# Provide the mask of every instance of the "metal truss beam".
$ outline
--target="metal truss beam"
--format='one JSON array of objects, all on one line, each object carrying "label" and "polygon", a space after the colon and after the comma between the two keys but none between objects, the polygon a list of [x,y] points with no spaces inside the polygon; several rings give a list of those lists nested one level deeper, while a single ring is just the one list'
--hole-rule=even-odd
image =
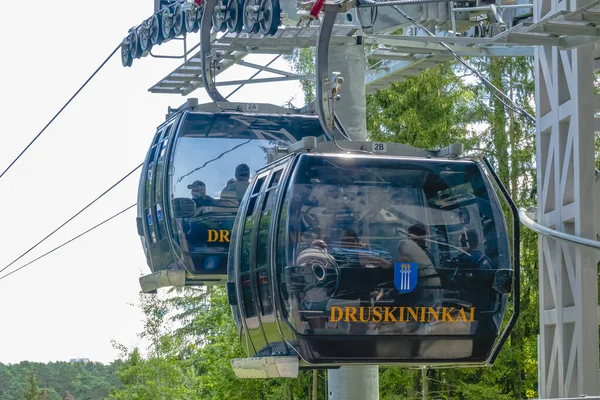
[{"label": "metal truss beam", "polygon": [[430,68],[443,61],[453,58],[450,54],[440,54],[438,55],[415,55],[413,61],[396,61],[389,63],[383,63],[376,71],[366,74],[365,79],[366,93],[371,94],[380,89],[388,88],[393,83],[403,81],[406,77],[418,75],[424,70]]},{"label": "metal truss beam", "polygon": [[215,83],[218,86],[223,86],[248,84],[263,83],[269,83],[285,81],[296,80],[313,80],[315,79],[314,75],[296,75],[292,76],[287,76],[267,78],[261,78],[249,80],[244,80],[224,81]]},{"label": "metal truss beam", "polygon": [[[253,63],[248,62],[243,60],[242,60],[238,62],[238,66],[239,65],[259,70],[261,71],[273,73],[289,77],[299,76],[299,75],[289,72],[269,67],[263,66]],[[300,77],[296,79],[306,79],[301,77]]]},{"label": "metal truss beam", "polygon": [[[304,27],[283,27],[273,36],[264,36],[260,34],[252,34],[242,33],[236,34],[228,33],[217,39],[214,34],[211,38],[211,47],[216,65],[213,74],[216,77],[235,64],[244,65],[250,68],[258,68],[257,64],[249,63],[241,60],[249,54],[282,54],[291,53],[295,48],[315,46],[320,26],[311,26]],[[204,86],[202,64],[202,51],[199,51],[171,73],[149,89],[149,92],[178,94],[186,96],[195,90]],[[331,39],[331,46],[339,46],[355,44],[357,40],[354,36],[358,29],[355,25],[335,25]],[[278,80],[311,79],[310,75],[294,77],[292,73],[282,71],[270,68],[260,67],[264,71],[284,75],[285,79],[266,78],[252,81],[257,83],[274,82]],[[223,85],[217,82],[216,86]]]},{"label": "metal truss beam", "polygon": [[[597,187],[594,165],[594,110],[598,106],[593,91],[593,46],[587,45],[574,50],[562,51],[558,47],[542,46],[535,49],[536,108],[537,121],[538,223],[553,229],[595,241],[598,232]],[[540,398],[551,398],[600,394],[599,380],[597,263],[599,258],[596,252],[545,236],[539,235],[540,308],[539,387]],[[541,28],[542,32],[564,30],[553,25],[557,15],[563,19],[578,7],[586,5],[586,0],[534,0],[535,30]]]},{"label": "metal truss beam", "polygon": [[380,44],[392,46],[397,49],[407,47],[414,51],[417,49],[422,53],[446,51],[437,43],[444,42],[460,55],[465,56],[487,56],[491,57],[500,56],[533,56],[533,48],[515,43],[498,41],[494,39],[484,38],[454,37],[407,36],[377,35],[366,36],[365,41],[372,44]]}]

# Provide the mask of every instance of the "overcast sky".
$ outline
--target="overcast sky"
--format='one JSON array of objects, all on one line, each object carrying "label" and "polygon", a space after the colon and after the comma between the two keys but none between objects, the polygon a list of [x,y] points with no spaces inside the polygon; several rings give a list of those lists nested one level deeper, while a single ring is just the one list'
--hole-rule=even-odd
[{"label": "overcast sky", "polygon": [[[179,65],[181,61],[147,58],[135,61],[132,68],[122,68],[119,53],[113,58],[45,133],[0,181],[0,270],[95,198],[142,161],[158,125],[163,121],[168,106],[177,107],[186,101],[183,96],[150,94],[147,90]],[[140,274],[149,274],[135,225],[135,208],[104,226],[40,261],[0,281],[0,363],[16,363],[23,360],[47,362],[83,357],[102,362],[111,362],[118,355],[111,345],[111,338],[129,346],[136,344],[143,314],[132,304],[138,300]],[[54,1],[33,0],[11,10],[13,17],[2,19],[0,34],[4,39],[0,62],[0,115],[4,124],[0,131],[0,174],[121,41],[131,26],[137,25],[153,12],[153,0],[86,2],[71,0]],[[136,202],[139,176],[137,172],[73,222],[5,272],[8,272]],[[302,96],[297,81],[244,87],[232,97],[233,101],[264,102],[282,105],[294,95],[298,100],[293,103],[300,107]],[[244,79],[253,74],[253,70],[238,67],[223,75],[225,79]],[[162,54],[181,54],[181,41],[159,47],[156,52]],[[190,95],[202,103],[210,101],[204,91],[200,89]],[[251,56],[250,61],[265,63],[274,56]],[[288,68],[282,60],[272,66]]]}]

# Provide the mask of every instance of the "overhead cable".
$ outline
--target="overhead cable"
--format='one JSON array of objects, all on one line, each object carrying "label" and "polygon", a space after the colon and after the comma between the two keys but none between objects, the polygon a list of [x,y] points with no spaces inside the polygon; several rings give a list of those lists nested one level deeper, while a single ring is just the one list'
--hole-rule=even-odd
[{"label": "overhead cable", "polygon": [[83,232],[67,241],[47,252],[33,260],[14,270],[2,276],[0,276],[0,280],[4,279],[13,274],[19,271],[50,254],[92,231],[113,219],[127,211],[137,205],[136,203],[113,215],[91,228]]},{"label": "overhead cable", "polygon": [[[520,114],[533,124],[536,124],[536,119],[530,114],[517,104],[501,90],[499,89],[479,72],[476,68],[472,66],[446,44],[442,42],[438,44],[449,52],[464,66],[475,74],[491,91],[491,93],[507,107],[516,113]],[[430,36],[434,37],[436,36],[420,23],[406,13],[397,6],[393,4],[392,8],[402,15],[406,19],[424,31]]]},{"label": "overhead cable", "polygon": [[54,121],[71,102],[91,80],[104,66],[112,57],[118,50],[122,46],[119,44],[95,71],[75,93],[63,106],[46,125],[29,143],[20,153],[8,166],[0,175],[0,180],[11,168],[29,148],[42,134]]},{"label": "overhead cable", "polygon": [[79,211],[53,231],[21,255],[15,259],[10,263],[1,269],[0,270],[0,274],[30,252],[61,229],[71,221],[91,206],[97,201],[113,189],[132,174],[144,164],[142,163],[136,167],[119,180],[91,202]]},{"label": "overhead cable", "polygon": [[205,162],[202,166],[198,167],[187,173],[179,177],[177,181],[178,183],[182,181],[184,178],[201,169],[202,169],[212,162],[213,162],[223,157],[224,155],[233,151],[240,147],[244,146],[244,145],[249,143],[254,139],[248,139],[248,140],[235,146],[230,149],[223,152],[216,157],[210,160]]}]

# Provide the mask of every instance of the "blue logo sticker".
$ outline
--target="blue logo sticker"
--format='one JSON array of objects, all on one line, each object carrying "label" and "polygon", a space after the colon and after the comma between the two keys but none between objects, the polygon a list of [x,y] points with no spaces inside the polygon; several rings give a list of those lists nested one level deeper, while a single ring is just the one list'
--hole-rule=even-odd
[{"label": "blue logo sticker", "polygon": [[208,270],[207,271],[216,269],[219,265],[221,256],[210,256],[206,258],[204,265],[204,270]]},{"label": "blue logo sticker", "polygon": [[408,293],[414,290],[416,286],[417,282],[418,274],[418,263],[396,262],[394,264],[394,282],[396,287],[400,293]]},{"label": "blue logo sticker", "polygon": [[157,204],[156,206],[157,210],[157,218],[159,222],[162,221],[163,217],[162,213],[162,209],[161,209],[160,205]]},{"label": "blue logo sticker", "polygon": [[150,211],[148,209],[147,213],[147,217],[148,225],[151,226],[152,224],[152,216]]}]

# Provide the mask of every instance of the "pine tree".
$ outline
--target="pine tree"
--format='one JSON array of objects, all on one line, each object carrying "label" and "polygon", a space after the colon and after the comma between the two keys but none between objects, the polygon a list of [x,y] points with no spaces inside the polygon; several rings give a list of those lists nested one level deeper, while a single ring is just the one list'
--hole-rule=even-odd
[{"label": "pine tree", "polygon": [[33,368],[32,368],[30,372],[29,379],[29,386],[25,392],[24,395],[24,400],[38,400],[40,399],[40,395],[35,376]]}]

